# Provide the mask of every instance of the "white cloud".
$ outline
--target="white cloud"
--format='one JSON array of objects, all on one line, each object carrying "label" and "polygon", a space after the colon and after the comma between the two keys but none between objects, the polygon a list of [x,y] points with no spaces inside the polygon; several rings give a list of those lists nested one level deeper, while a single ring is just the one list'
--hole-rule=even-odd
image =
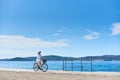
[{"label": "white cloud", "polygon": [[61,35],[59,33],[55,33],[54,35],[53,33],[53,36],[57,36],[56,37]]},{"label": "white cloud", "polygon": [[34,48],[45,48],[60,47],[65,47],[69,45],[64,41],[58,41],[60,40],[54,41],[46,41],[36,38],[30,38],[22,36],[8,35],[0,35],[0,47],[4,47],[17,48],[31,48],[29,47]]},{"label": "white cloud", "polygon": [[90,40],[99,38],[100,34],[101,33],[89,31],[90,34],[85,35],[83,38],[87,40]]},{"label": "white cloud", "polygon": [[62,35],[60,34],[64,32],[64,29],[60,29],[56,31],[57,32],[53,34],[53,36],[58,37],[60,37]]},{"label": "white cloud", "polygon": [[113,23],[112,26],[112,30],[111,28],[112,32],[112,35],[120,35],[120,23]]},{"label": "white cloud", "polygon": [[56,31],[58,32],[64,32],[64,29],[60,29],[58,30]]},{"label": "white cloud", "polygon": [[37,51],[42,50],[42,52],[45,54],[43,55],[48,54],[52,54],[50,53],[46,53],[46,50],[44,53],[44,50],[52,49],[56,48],[60,48],[69,46],[68,42],[67,44],[68,41],[62,39],[61,41],[61,39],[54,41],[48,41],[42,40],[38,38],[31,38],[22,36],[14,35],[0,35],[0,58],[4,58],[19,57],[17,56],[24,57],[31,56],[35,56],[37,55]]}]

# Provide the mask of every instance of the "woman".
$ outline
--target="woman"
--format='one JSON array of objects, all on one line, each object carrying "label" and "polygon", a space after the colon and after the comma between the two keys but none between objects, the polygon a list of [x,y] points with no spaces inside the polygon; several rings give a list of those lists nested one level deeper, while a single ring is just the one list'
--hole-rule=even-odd
[{"label": "woman", "polygon": [[39,50],[38,55],[36,58],[37,63],[41,69],[42,63],[42,59],[41,50],[40,52]]}]

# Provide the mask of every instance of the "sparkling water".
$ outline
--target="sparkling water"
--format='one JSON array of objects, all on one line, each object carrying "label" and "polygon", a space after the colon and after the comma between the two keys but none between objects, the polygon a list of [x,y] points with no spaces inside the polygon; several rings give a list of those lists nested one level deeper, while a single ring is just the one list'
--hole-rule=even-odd
[{"label": "sparkling water", "polygon": [[[64,66],[64,70],[73,71],[92,71],[90,70],[95,71],[99,71],[114,72],[120,72],[120,61],[94,61],[93,60],[92,65],[91,67],[91,62],[89,61],[83,61],[81,66],[81,62],[80,61],[76,61],[70,62],[72,61],[67,61],[65,66],[65,63]],[[33,63],[34,65],[35,61],[0,61],[0,68],[10,68],[14,69],[12,68],[19,69],[32,69],[33,67]],[[48,66],[49,68],[47,69],[52,70],[63,70],[63,61],[47,61]]]}]

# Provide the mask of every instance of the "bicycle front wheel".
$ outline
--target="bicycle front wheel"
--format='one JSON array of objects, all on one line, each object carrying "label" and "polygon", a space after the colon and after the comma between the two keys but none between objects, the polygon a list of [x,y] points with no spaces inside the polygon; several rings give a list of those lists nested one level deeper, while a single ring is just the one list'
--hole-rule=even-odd
[{"label": "bicycle front wheel", "polygon": [[42,71],[45,72],[48,70],[48,65],[47,64],[43,64],[42,67]]}]

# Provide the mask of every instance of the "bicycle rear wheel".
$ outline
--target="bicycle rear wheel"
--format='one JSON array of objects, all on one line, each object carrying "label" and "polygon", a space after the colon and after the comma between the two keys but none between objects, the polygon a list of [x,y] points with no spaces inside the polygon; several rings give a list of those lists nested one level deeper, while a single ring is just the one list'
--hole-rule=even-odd
[{"label": "bicycle rear wheel", "polygon": [[37,63],[34,63],[33,68],[34,71],[38,71],[39,67]]},{"label": "bicycle rear wheel", "polygon": [[42,71],[45,72],[48,70],[48,65],[47,64],[43,64],[42,67]]}]

